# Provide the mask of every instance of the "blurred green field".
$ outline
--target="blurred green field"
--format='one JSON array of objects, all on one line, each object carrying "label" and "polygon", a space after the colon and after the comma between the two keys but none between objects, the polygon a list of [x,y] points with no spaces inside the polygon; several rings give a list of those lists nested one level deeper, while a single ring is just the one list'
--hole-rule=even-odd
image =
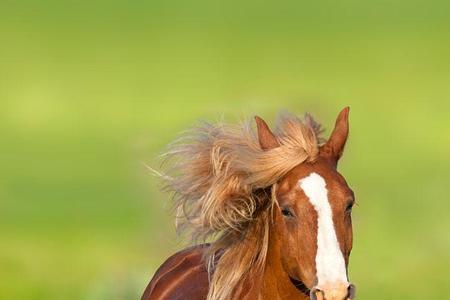
[{"label": "blurred green field", "polygon": [[346,105],[351,105],[351,137],[340,169],[356,192],[359,205],[354,211],[355,244],[350,265],[350,277],[358,287],[359,299],[405,299],[444,298],[450,296],[450,133],[450,1],[329,1],[317,2],[201,1],[18,1],[2,0],[0,7],[0,299],[137,299],[154,271],[167,256],[184,246],[175,235],[167,203],[168,196],[158,192],[158,183],[146,170],[143,163],[158,166],[157,154],[180,132],[200,119],[234,121],[257,114],[273,121],[277,111],[311,112],[329,129],[338,111]]}]

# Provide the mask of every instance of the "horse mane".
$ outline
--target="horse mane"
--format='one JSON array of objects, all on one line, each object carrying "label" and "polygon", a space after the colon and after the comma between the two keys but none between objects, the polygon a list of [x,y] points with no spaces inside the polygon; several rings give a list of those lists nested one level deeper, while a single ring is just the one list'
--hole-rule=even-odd
[{"label": "horse mane", "polygon": [[176,226],[179,232],[185,232],[194,242],[211,240],[210,250],[204,255],[210,276],[209,300],[221,300],[230,299],[237,291],[239,284],[251,270],[263,270],[265,264],[268,245],[268,235],[271,216],[271,208],[275,200],[275,193],[272,187],[288,172],[296,166],[306,161],[314,161],[318,154],[320,144],[324,141],[320,137],[323,128],[307,113],[303,119],[289,114],[281,114],[278,119],[274,132],[279,143],[279,147],[267,150],[261,149],[256,133],[249,121],[236,125],[202,123],[183,134],[178,140],[171,144],[165,154],[165,172],[162,176],[165,183],[165,189],[173,193],[173,203],[176,214]]}]

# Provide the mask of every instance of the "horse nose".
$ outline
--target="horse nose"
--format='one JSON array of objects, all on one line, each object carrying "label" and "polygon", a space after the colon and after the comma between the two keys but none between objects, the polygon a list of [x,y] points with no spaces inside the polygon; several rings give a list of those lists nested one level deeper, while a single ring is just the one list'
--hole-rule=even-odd
[{"label": "horse nose", "polygon": [[351,300],[355,299],[355,294],[356,290],[354,284],[342,283],[338,284],[329,285],[329,284],[322,286],[317,286],[311,289],[310,296],[311,300]]}]

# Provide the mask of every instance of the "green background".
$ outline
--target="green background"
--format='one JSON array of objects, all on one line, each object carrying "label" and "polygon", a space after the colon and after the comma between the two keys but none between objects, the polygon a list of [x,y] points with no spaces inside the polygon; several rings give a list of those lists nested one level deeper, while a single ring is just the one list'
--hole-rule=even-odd
[{"label": "green background", "polygon": [[347,105],[351,106],[351,136],[340,168],[357,195],[358,206],[354,210],[355,242],[350,265],[350,277],[358,287],[359,299],[405,299],[446,298],[450,293],[450,174],[450,2],[446,1],[176,1],[15,1],[1,0],[0,9],[0,299],[137,299],[155,270],[164,259],[184,245],[176,237],[166,195],[158,192],[158,183],[143,165],[159,166],[157,156],[177,134],[200,119],[235,121],[258,114],[272,122],[280,109],[300,113],[310,111],[329,131],[339,110]]}]

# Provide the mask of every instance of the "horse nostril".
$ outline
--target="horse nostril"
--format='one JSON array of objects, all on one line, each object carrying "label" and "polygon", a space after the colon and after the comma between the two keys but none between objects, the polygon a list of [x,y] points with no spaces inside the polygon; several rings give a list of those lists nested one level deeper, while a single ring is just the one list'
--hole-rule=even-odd
[{"label": "horse nostril", "polygon": [[356,289],[354,284],[342,284],[340,285],[332,286],[316,287],[318,286],[313,287],[310,291],[310,300],[336,300],[340,299],[345,300],[355,300],[355,293]]},{"label": "horse nostril", "polygon": [[350,284],[347,289],[348,291],[347,299],[353,300],[354,298],[355,300],[356,288],[354,284]]},{"label": "horse nostril", "polygon": [[[322,300],[323,298],[323,291],[315,287],[310,290],[310,299],[313,300]],[[320,294],[320,296],[318,299],[317,294]]]}]

